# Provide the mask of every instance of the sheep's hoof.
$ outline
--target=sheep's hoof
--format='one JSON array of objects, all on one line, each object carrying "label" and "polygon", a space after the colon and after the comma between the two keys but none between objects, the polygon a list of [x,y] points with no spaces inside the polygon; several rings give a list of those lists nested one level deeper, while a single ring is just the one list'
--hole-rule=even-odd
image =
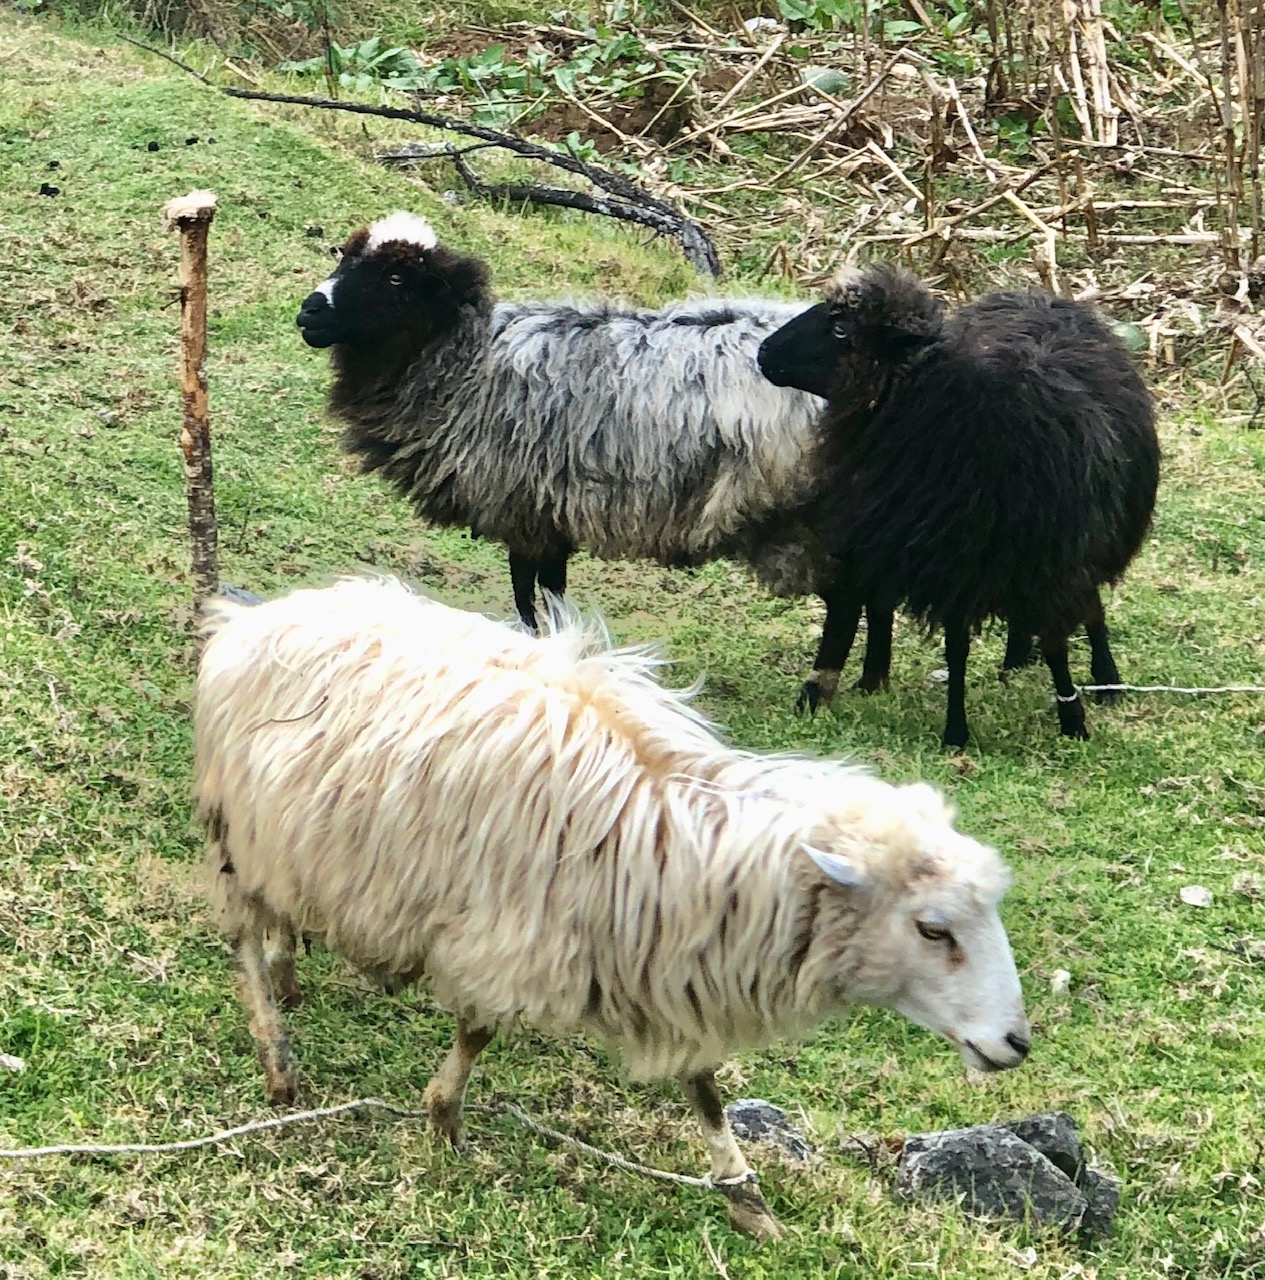
[{"label": "sheep's hoof", "polygon": [[863,673],[853,685],[854,689],[868,695],[887,689],[889,681],[887,675],[870,676]]},{"label": "sheep's hoof", "polygon": [[1090,734],[1087,727],[1083,721],[1078,723],[1062,724],[1060,730],[1062,736],[1080,740],[1089,740]]},{"label": "sheep's hoof", "polygon": [[816,668],[803,684],[794,709],[801,715],[806,708],[813,715],[821,705],[830,706],[838,687],[840,673],[837,669]]},{"label": "sheep's hoof", "polygon": [[447,1141],[454,1150],[459,1151],[463,1145],[461,1100],[449,1097],[435,1087],[433,1082],[427,1088],[423,1096],[423,1103],[426,1108],[431,1132],[436,1138]]},{"label": "sheep's hoof", "polygon": [[1012,652],[1009,647],[999,670],[999,678],[1005,681],[1011,672],[1028,668],[1032,666],[1037,662],[1039,655],[1039,648],[1035,643],[1029,642],[1028,647],[1017,652]]},{"label": "sheep's hoof", "polygon": [[266,1075],[266,1096],[269,1103],[275,1106],[292,1106],[297,1099],[298,1091],[297,1079],[293,1071],[283,1071],[267,1070]]},{"label": "sheep's hoof", "polygon": [[795,714],[802,714],[806,711],[811,715],[817,711],[821,698],[821,691],[819,686],[813,679],[803,683],[795,704]]},{"label": "sheep's hoof", "polygon": [[947,730],[943,733],[941,743],[943,748],[947,750],[961,750],[965,748],[969,740],[969,731],[964,728],[960,730]]},{"label": "sheep's hoof", "polygon": [[1124,692],[1118,689],[1103,689],[1094,691],[1093,697],[1096,703],[1106,706],[1116,706],[1123,700]]},{"label": "sheep's hoof", "polygon": [[288,978],[282,978],[277,981],[277,999],[282,1006],[288,1009],[297,1009],[303,1004],[303,995],[296,978],[292,973]]},{"label": "sheep's hoof", "polygon": [[759,1241],[778,1240],[784,1236],[785,1230],[768,1208],[758,1191],[750,1186],[726,1189],[729,1221],[734,1229]]}]

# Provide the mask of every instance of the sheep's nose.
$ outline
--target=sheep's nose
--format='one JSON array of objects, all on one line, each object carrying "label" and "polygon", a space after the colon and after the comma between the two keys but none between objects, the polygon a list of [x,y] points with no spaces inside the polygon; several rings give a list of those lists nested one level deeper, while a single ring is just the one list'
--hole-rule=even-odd
[{"label": "sheep's nose", "polygon": [[1008,1033],[1005,1038],[1007,1044],[1018,1056],[1021,1060],[1027,1057],[1030,1047],[1030,1039],[1014,1033]]},{"label": "sheep's nose", "polygon": [[326,294],[320,291],[314,291],[305,298],[301,304],[298,319],[299,323],[314,317],[323,311],[330,309],[330,303]]}]

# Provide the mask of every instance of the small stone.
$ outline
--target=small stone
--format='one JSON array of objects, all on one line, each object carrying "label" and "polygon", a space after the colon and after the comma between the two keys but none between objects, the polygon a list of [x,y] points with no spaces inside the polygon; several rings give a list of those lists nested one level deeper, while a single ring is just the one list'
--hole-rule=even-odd
[{"label": "small stone", "polygon": [[1076,1182],[1085,1166],[1084,1154],[1076,1123],[1066,1112],[1041,1112],[1018,1120],[1007,1122],[1003,1126],[1041,1153],[1069,1178]]},{"label": "small stone", "polygon": [[1180,891],[1180,898],[1183,903],[1190,906],[1205,908],[1211,905],[1213,901],[1213,895],[1206,887],[1199,885],[1184,886]]},{"label": "small stone", "polygon": [[118,415],[117,411],[106,409],[100,409],[96,411],[96,415],[106,427],[112,427],[118,424]]},{"label": "small stone", "polygon": [[1087,1201],[1087,1209],[1081,1224],[1081,1235],[1086,1238],[1109,1235],[1112,1231],[1121,1193],[1120,1185],[1117,1180],[1101,1171],[1088,1168],[1082,1171],[1078,1184]]},{"label": "small stone", "polygon": [[147,144],[146,151],[153,152],[157,152],[160,148],[160,144],[155,140],[150,140]]},{"label": "small stone", "polygon": [[18,1073],[25,1071],[27,1065],[24,1059],[15,1055],[4,1053],[0,1053],[0,1069],[6,1070],[11,1072]]},{"label": "small stone", "polygon": [[1088,1203],[1074,1183],[1043,1154],[1006,1127],[985,1125],[964,1129],[910,1136],[904,1144],[897,1170],[896,1196],[906,1200],[940,1201],[961,1199],[964,1211],[976,1217],[1007,1217],[1071,1233],[1080,1229]]},{"label": "small stone", "polygon": [[305,235],[312,238],[323,238],[325,233],[322,225],[318,224],[307,224],[305,228]]},{"label": "small stone", "polygon": [[1051,974],[1050,983],[1052,994],[1060,996],[1065,995],[1070,991],[1072,973],[1064,969],[1057,969]]},{"label": "small stone", "polygon": [[42,196],[55,197],[60,194],[60,188],[46,182],[41,184],[38,193]]},{"label": "small stone", "polygon": [[48,170],[57,170],[60,166],[60,160],[55,159],[48,161],[47,166]]},{"label": "small stone", "polygon": [[250,605],[257,605],[262,603],[262,598],[247,590],[234,585],[220,582],[217,593],[239,604]]},{"label": "small stone", "polygon": [[199,139],[198,135],[193,135],[186,137],[185,142],[186,146],[194,145],[198,143]]},{"label": "small stone", "polygon": [[782,1109],[763,1099],[742,1099],[732,1102],[725,1110],[735,1136],[740,1140],[761,1142],[776,1146],[793,1161],[808,1162],[814,1159],[814,1150],[799,1131],[793,1126]]}]

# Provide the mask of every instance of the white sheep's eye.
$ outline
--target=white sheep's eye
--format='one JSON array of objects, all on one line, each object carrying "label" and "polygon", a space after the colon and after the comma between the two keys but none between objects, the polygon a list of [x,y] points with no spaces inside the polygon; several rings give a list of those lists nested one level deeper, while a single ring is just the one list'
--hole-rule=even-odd
[{"label": "white sheep's eye", "polygon": [[391,273],[388,278],[389,283],[394,286],[398,286],[402,284],[402,277],[400,273]]},{"label": "white sheep's eye", "polygon": [[920,935],[925,939],[931,942],[952,941],[952,933],[947,927],[933,924],[923,921],[916,921],[916,927]]}]

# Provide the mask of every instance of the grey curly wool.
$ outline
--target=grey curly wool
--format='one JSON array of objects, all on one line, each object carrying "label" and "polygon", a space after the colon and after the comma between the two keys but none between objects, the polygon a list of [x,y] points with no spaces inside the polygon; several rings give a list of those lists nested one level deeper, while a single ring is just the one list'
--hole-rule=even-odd
[{"label": "grey curly wool", "polygon": [[502,541],[509,551],[516,605],[525,623],[535,626],[535,584],[559,594],[564,591],[567,557],[580,546],[600,558],[646,558],[675,568],[722,557],[743,560],[777,594],[804,594],[819,588],[822,573],[795,514],[810,495],[822,401],[811,394],[775,387],[762,376],[754,358],[760,342],[802,309],[763,299],[701,299],[649,311],[607,303],[494,303],[484,264],[449,250],[421,218],[395,213],[350,237],[339,269],[304,301],[298,321],[310,346],[331,348],[335,372],[330,408],[347,425],[342,444],[369,471],[381,471],[426,520]]}]

